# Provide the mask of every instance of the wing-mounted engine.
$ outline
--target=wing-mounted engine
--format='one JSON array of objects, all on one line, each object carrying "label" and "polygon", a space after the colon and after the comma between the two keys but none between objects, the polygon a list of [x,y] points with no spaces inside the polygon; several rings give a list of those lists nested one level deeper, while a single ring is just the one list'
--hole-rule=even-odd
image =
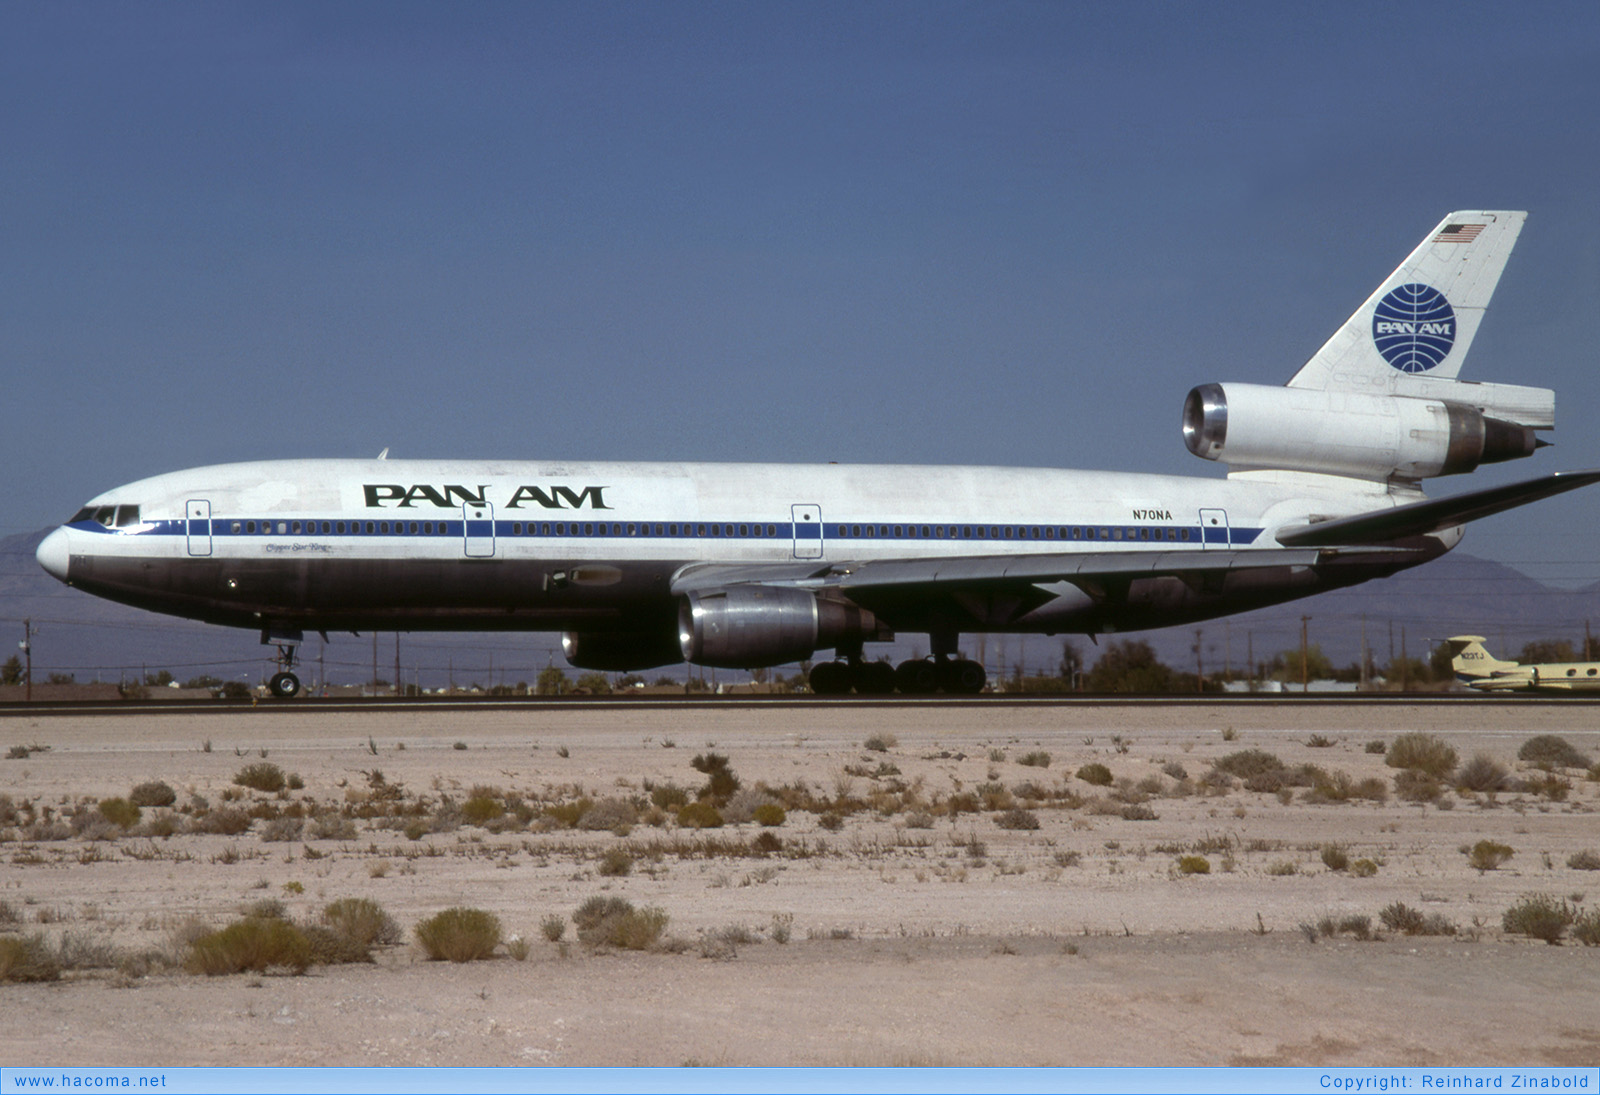
[{"label": "wing-mounted engine", "polygon": [[872,613],[849,602],[800,588],[753,584],[732,586],[721,590],[689,592],[680,604],[679,635],[683,659],[697,664],[721,668],[744,668],[775,665],[807,659],[819,648],[858,647],[863,641],[887,641],[894,636],[881,627]]},{"label": "wing-mounted engine", "polygon": [[1469,472],[1482,465],[1525,457],[1546,444],[1534,431],[1553,427],[1553,393],[1504,385],[1441,382],[1435,386],[1464,401],[1419,395],[1380,394],[1244,384],[1206,384],[1190,391],[1184,405],[1182,427],[1186,446],[1197,456],[1226,463],[1234,470],[1273,469],[1331,474],[1381,481],[1396,477],[1413,480]]},{"label": "wing-mounted engine", "polygon": [[564,655],[569,664],[577,668],[613,672],[624,672],[681,663],[682,656],[676,634],[669,627],[659,631],[618,633],[600,632],[565,632],[561,640]]}]

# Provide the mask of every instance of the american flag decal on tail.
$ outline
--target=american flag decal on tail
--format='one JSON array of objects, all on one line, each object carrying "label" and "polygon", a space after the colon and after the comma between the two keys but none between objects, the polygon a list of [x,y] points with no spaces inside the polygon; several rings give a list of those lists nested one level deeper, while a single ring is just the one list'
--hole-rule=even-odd
[{"label": "american flag decal on tail", "polygon": [[1444,227],[1433,239],[1432,243],[1467,243],[1475,239],[1483,230],[1486,225],[1478,224],[1451,224]]}]

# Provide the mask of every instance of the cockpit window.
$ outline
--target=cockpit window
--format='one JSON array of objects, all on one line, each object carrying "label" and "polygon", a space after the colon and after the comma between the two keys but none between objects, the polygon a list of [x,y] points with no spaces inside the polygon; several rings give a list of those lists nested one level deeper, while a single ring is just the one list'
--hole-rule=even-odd
[{"label": "cockpit window", "polygon": [[87,506],[82,508],[73,515],[67,523],[70,524],[77,524],[94,519],[95,507]]},{"label": "cockpit window", "polygon": [[113,528],[116,506],[100,506],[95,509],[93,516],[93,520],[102,525],[108,528]]},{"label": "cockpit window", "polygon": [[140,524],[140,507],[136,505],[118,505],[116,512],[116,527],[122,528]]}]

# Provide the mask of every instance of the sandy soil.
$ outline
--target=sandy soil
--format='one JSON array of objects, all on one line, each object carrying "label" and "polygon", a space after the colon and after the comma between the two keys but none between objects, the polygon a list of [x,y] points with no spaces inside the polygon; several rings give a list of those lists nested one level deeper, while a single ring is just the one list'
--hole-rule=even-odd
[{"label": "sandy soil", "polygon": [[[0,763],[0,792],[31,819],[159,780],[220,807],[239,768],[265,758],[305,780],[286,800],[249,792],[238,802],[360,807],[375,769],[431,808],[483,786],[533,802],[646,796],[648,785],[701,786],[690,759],[709,748],[727,755],[745,786],[806,787],[815,798],[871,802],[830,832],[813,810],[790,810],[776,855],[705,854],[704,836],[743,848],[763,830],[752,822],[699,832],[641,823],[625,835],[568,829],[541,818],[497,833],[467,825],[415,839],[360,819],[353,840],[264,841],[263,822],[241,835],[31,839],[19,818],[0,822],[0,897],[16,917],[0,929],[134,952],[172,950],[174,933],[191,916],[219,926],[266,897],[306,921],[336,897],[373,897],[406,927],[452,904],[485,907],[533,945],[526,961],[428,963],[411,943],[380,950],[375,965],[319,967],[304,975],[202,977],[168,969],[137,978],[104,967],[72,970],[57,984],[0,984],[0,1059],[21,1064],[1564,1064],[1600,1064],[1600,950],[1503,936],[1500,914],[1529,891],[1600,902],[1600,874],[1566,866],[1573,852],[1600,848],[1600,785],[1575,777],[1566,802],[1520,793],[1445,798],[1449,810],[1398,801],[1319,804],[1241,790],[1191,794],[1165,769],[1180,765],[1193,783],[1222,755],[1253,747],[1360,779],[1395,775],[1364,744],[1421,729],[1517,769],[1516,748],[1533,733],[1558,733],[1600,755],[1593,707],[1566,705],[1237,705],[1230,706],[650,708],[322,714],[263,710],[187,715],[4,717],[0,743],[49,749]],[[641,953],[546,942],[539,924],[601,893],[667,911],[669,948]],[[1450,920],[1457,936],[1308,939],[1299,925],[1378,912],[1395,900]],[[947,816],[949,797],[997,783],[1015,794],[1072,789],[1081,802],[1030,801],[1039,830],[1003,830],[993,809]],[[1146,779],[1152,820],[1126,820],[1108,793],[1073,776],[1088,761],[1108,765],[1129,799]],[[1516,856],[1495,872],[1471,870],[1461,849],[1485,837],[1511,845]],[[1329,842],[1380,865],[1372,878],[1328,870],[1320,853]],[[602,876],[599,854],[620,845],[636,857],[627,877]],[[1181,875],[1177,858],[1200,851],[1212,873]],[[870,736],[893,736],[887,752],[864,748]],[[1050,753],[1049,767],[1019,763],[1035,750]]]}]

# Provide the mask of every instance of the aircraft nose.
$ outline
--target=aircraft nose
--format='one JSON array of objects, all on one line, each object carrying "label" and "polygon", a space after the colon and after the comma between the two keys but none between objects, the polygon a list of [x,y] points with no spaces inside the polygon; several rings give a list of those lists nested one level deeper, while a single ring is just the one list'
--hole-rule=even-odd
[{"label": "aircraft nose", "polygon": [[59,580],[67,582],[70,557],[67,530],[58,528],[46,536],[36,551],[36,558],[42,568]]}]

